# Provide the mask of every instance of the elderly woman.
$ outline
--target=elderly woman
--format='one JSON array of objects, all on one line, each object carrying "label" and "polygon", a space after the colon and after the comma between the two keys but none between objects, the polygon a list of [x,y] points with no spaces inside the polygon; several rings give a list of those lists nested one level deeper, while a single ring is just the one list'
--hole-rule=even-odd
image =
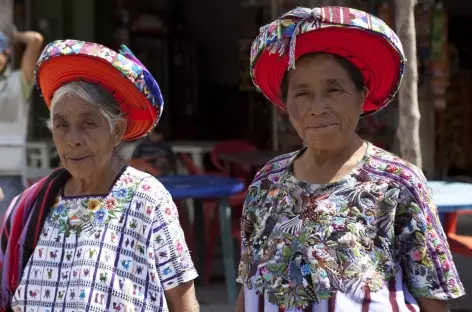
[{"label": "elderly woman", "polygon": [[306,146],[299,151],[281,156],[269,162],[256,176],[248,191],[242,218],[242,253],[238,279],[243,285],[236,311],[254,312],[258,311],[273,312],[279,311],[356,312],[416,311],[437,312],[447,311],[447,301],[464,295],[464,289],[460,281],[425,178],[419,169],[401,159],[362,140],[355,132],[360,117],[377,112],[392,99],[399,87],[405,59],[399,39],[383,21],[362,11],[340,7],[296,8],[270,24],[262,28],[251,49],[251,72],[254,83],[269,100],[287,110],[291,122]]},{"label": "elderly woman", "polygon": [[189,254],[179,222],[176,208],[169,193],[154,177],[126,165],[119,152],[122,142],[141,138],[152,130],[162,113],[163,103],[158,85],[147,70],[125,46],[119,53],[98,44],[72,40],[51,42],[44,50],[36,68],[37,84],[50,111],[49,125],[63,167],[31,187],[13,201],[2,224],[1,242],[2,292],[1,311],[176,311],[199,311],[194,291],[193,281],[197,276]]}]

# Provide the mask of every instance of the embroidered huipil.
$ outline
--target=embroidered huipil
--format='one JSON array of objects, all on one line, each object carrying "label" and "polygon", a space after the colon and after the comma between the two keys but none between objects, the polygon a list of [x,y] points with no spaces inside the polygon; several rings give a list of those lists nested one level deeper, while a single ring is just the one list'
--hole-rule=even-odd
[{"label": "embroidered huipil", "polygon": [[168,311],[164,291],[197,277],[179,222],[176,207],[167,191],[154,177],[127,166],[121,174],[107,196],[59,197],[46,221],[38,244],[24,271],[20,284],[14,296],[12,306],[15,311],[37,312],[58,311],[93,311],[97,312],[110,311]]},{"label": "embroidered huipil", "polygon": [[374,146],[369,143],[365,157],[353,171],[340,181],[324,185],[313,185],[296,179],[292,173],[292,162],[305,150],[281,156],[268,163],[256,176],[248,191],[242,218],[242,251],[238,281],[244,284],[245,312],[313,311],[320,312],[360,312],[419,311],[416,297],[444,300],[454,299],[465,294],[456,269],[425,178],[417,168],[395,156]]}]

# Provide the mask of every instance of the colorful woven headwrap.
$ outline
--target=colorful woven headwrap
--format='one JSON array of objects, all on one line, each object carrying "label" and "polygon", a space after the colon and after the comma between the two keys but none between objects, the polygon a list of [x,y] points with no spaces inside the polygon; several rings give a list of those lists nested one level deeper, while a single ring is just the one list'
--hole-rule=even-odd
[{"label": "colorful woven headwrap", "polygon": [[369,92],[363,108],[363,116],[373,113],[386,106],[398,91],[402,79],[405,59],[400,39],[385,22],[365,12],[351,8],[330,6],[331,7],[303,8],[299,7],[288,12],[273,22],[261,28],[260,33],[252,44],[250,59],[250,73],[254,84],[266,97],[280,107],[284,107],[281,97],[280,87],[283,77],[288,70],[295,68],[295,61],[303,55],[319,52],[334,54],[345,58],[356,66],[361,72]]},{"label": "colorful woven headwrap", "polygon": [[159,86],[151,74],[127,47],[123,45],[120,51],[116,52],[100,44],[74,40],[58,40],[47,45],[38,60],[35,73],[37,85],[48,107],[50,107],[51,101],[55,91],[63,85],[75,81],[83,81],[99,84],[110,92],[115,98],[119,104],[122,112],[127,120],[127,127],[123,140],[129,141],[138,139],[148,134],[156,125],[162,113],[164,102]]}]

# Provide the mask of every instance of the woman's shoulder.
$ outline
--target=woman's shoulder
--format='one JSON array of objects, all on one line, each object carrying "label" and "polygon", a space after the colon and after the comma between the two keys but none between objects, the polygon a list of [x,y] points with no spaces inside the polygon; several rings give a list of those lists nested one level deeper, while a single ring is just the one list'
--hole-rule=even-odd
[{"label": "woman's shoulder", "polygon": [[420,168],[406,160],[392,153],[371,144],[365,159],[365,164],[370,172],[379,176],[383,179],[391,179],[410,188],[421,188],[425,185],[427,181],[424,174]]},{"label": "woman's shoulder", "polygon": [[292,152],[280,155],[272,159],[265,164],[256,174],[251,186],[255,186],[263,180],[271,177],[277,179],[280,175],[284,173],[288,170],[293,159],[300,151]]},{"label": "woman's shoulder", "polygon": [[135,190],[135,195],[139,196],[153,203],[157,203],[165,199],[166,201],[170,196],[170,194],[158,179],[150,174],[129,166],[123,175],[119,182],[127,185],[133,185]]}]

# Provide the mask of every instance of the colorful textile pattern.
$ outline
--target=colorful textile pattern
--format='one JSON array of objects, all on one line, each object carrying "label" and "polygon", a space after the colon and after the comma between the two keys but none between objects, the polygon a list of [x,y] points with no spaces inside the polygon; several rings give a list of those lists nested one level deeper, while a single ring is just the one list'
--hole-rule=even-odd
[{"label": "colorful textile pattern", "polygon": [[238,280],[245,285],[246,310],[263,302],[274,310],[317,307],[316,311],[345,311],[360,303],[367,311],[376,312],[386,311],[385,306],[400,307],[400,311],[420,311],[413,296],[446,300],[456,298],[465,294],[456,269],[424,176],[418,169],[395,156],[368,143],[368,151],[358,167],[341,181],[325,185],[312,185],[298,180],[292,175],[291,166],[294,159],[304,151],[281,156],[268,164],[258,174],[249,189],[243,212],[242,223],[243,246]]},{"label": "colorful textile pattern", "polygon": [[370,100],[375,107],[368,107],[363,112],[370,113],[383,107],[392,99],[398,90],[402,79],[405,59],[402,45],[398,37],[390,27],[381,19],[362,11],[345,7],[328,6],[324,7],[310,8],[298,7],[290,11],[271,23],[262,27],[259,34],[252,44],[250,55],[250,74],[254,84],[267,98],[279,106],[283,107],[280,96],[280,83],[286,71],[295,68],[295,61],[301,56],[308,53],[323,52],[336,54],[345,57],[361,70],[366,84],[369,89]]},{"label": "colorful textile pattern", "polygon": [[11,303],[13,295],[18,286],[25,267],[31,256],[35,248],[46,218],[49,213],[53,202],[66,182],[70,178],[70,174],[63,168],[59,168],[30,187],[13,199],[3,217],[1,228],[1,234],[0,265],[1,270],[0,291],[1,298],[0,307],[0,312],[11,311]]},{"label": "colorful textile pattern", "polygon": [[38,88],[49,108],[54,92],[61,86],[72,81],[83,80],[94,83],[98,83],[108,89],[118,101],[124,114],[132,121],[140,121],[140,127],[134,126],[138,130],[128,127],[128,131],[137,132],[125,134],[125,140],[132,140],[138,139],[150,132],[157,123],[162,113],[164,102],[159,86],[151,74],[146,68],[124,44],[118,53],[100,44],[68,39],[55,41],[47,45],[43,51],[37,63],[35,74]]},{"label": "colorful textile pattern", "polygon": [[43,228],[39,241],[24,271],[21,282],[14,295],[12,306],[14,311],[49,311],[60,309],[64,311],[159,311],[169,311],[163,292],[197,277],[178,219],[178,214],[170,195],[156,179],[128,166],[118,179],[108,195],[99,197],[59,197]]}]

